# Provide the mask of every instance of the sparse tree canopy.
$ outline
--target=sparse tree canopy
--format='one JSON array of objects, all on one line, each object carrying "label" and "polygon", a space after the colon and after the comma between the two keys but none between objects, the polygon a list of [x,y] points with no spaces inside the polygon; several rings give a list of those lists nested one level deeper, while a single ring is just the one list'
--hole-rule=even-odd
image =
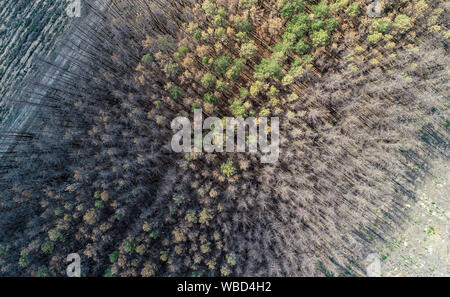
[{"label": "sparse tree canopy", "polygon": [[[40,5],[25,5],[25,0],[0,2],[0,23],[18,19],[33,20],[28,28],[19,24],[15,30],[1,28],[0,83],[16,96],[0,95],[0,134],[0,276],[66,276],[66,256],[77,251],[82,259],[82,276],[168,276],[365,276],[365,257],[376,245],[385,261],[394,253],[386,244],[398,241],[399,232],[409,225],[407,215],[421,197],[416,197],[417,182],[425,180],[434,159],[447,159],[449,134],[448,101],[448,38],[445,1],[402,0],[386,6],[380,19],[366,16],[364,1],[337,0],[321,1],[284,0],[108,1],[84,1],[85,15],[70,25],[60,41],[64,52],[41,56],[38,62],[21,58],[49,44],[46,34],[54,34],[50,15],[35,10],[55,11],[64,1],[39,1]],[[224,130],[230,117],[255,118],[258,136],[246,129],[243,139]],[[426,238],[441,231],[437,226],[425,226]],[[261,162],[268,154],[278,155],[274,163]],[[246,152],[225,151],[228,144],[235,150],[245,144]],[[279,148],[279,152],[262,150],[265,139],[271,148]],[[11,84],[11,77],[23,76],[24,83]],[[439,208],[427,201],[435,219]],[[193,122],[194,115],[202,115],[203,125]],[[201,148],[205,142],[214,146],[215,152]],[[25,62],[30,71],[28,75],[20,69]],[[33,118],[16,118],[29,113]],[[230,132],[242,132],[239,126]],[[256,144],[257,152],[248,152]],[[277,131],[281,142],[276,145]]]}]

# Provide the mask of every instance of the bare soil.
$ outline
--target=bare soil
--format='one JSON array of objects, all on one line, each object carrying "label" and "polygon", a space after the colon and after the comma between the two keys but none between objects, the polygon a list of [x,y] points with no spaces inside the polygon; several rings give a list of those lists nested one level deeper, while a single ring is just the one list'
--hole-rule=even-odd
[{"label": "bare soil", "polygon": [[417,186],[416,194],[418,201],[413,205],[408,205],[410,212],[408,219],[403,232],[399,233],[396,239],[379,247],[379,251],[381,258],[381,276],[388,276],[421,277],[432,276],[437,277],[450,276],[450,162],[447,160],[437,160],[432,163],[431,176],[427,177],[424,182]]}]

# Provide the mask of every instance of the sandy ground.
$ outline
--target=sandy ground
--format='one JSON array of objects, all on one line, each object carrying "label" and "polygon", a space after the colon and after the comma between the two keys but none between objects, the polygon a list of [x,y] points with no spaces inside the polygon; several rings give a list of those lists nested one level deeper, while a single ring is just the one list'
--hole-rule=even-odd
[{"label": "sandy ground", "polygon": [[405,276],[409,277],[422,276],[450,276],[450,169],[450,164],[449,160],[436,160],[433,164],[430,176],[421,184],[417,186],[416,194],[419,201],[414,205],[409,205],[410,214],[403,232],[394,237],[396,239],[379,247],[379,253],[381,260],[381,276]]}]

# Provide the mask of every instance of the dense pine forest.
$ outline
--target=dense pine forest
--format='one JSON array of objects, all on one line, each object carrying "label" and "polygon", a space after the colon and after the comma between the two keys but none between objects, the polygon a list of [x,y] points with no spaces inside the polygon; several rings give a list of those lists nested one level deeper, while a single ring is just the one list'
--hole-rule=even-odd
[{"label": "dense pine forest", "polygon": [[[0,156],[0,276],[66,276],[66,256],[77,252],[82,258],[82,276],[363,276],[367,272],[361,263],[373,250],[374,244],[387,241],[401,229],[408,215],[406,206],[417,202],[413,187],[428,174],[430,160],[449,158],[449,37],[448,1],[414,0],[371,1],[328,0],[112,0],[108,1],[82,1],[84,14],[96,21],[80,22],[72,33],[82,41],[78,44],[65,43],[78,53],[69,57],[70,65],[64,67],[49,59],[40,59],[46,67],[59,69],[51,84],[40,84],[15,104],[38,106],[32,131],[0,130],[0,136],[10,142],[9,150]],[[192,118],[195,109],[201,109],[205,117],[280,117],[280,152],[278,161],[272,164],[260,163],[260,153],[173,153],[171,121],[180,115]],[[381,15],[370,16],[367,9],[376,2]]]}]

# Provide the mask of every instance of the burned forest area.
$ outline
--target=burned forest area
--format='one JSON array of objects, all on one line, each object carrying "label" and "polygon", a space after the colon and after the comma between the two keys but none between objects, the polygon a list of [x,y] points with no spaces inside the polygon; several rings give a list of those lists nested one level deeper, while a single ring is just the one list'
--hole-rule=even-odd
[{"label": "burned forest area", "polygon": [[[81,4],[81,16],[75,16],[61,6],[64,1],[37,1],[35,7],[23,1],[8,0],[0,2],[0,124],[0,276],[66,276],[67,256],[76,252],[81,259],[81,276],[161,277],[172,276],[271,276],[367,276],[366,257],[377,252],[384,263],[395,250],[381,251],[407,230],[422,200],[416,188],[433,175],[436,159],[448,169],[450,116],[449,109],[449,0],[127,0],[67,1]],[[173,148],[174,118],[183,117],[193,120],[194,111],[225,124],[228,118],[269,118],[268,126],[258,131],[274,143],[274,131],[279,131],[278,159],[274,162],[262,162],[263,151],[251,152],[205,151],[175,152]],[[450,210],[442,207],[443,227],[426,226],[425,236],[438,235],[448,244]],[[18,83],[22,68],[37,69]],[[230,141],[229,135],[214,138],[214,144]],[[21,5],[22,13],[12,13],[14,4]],[[254,141],[250,134],[244,138],[247,147]],[[36,51],[36,58],[27,62],[32,51]],[[450,263],[448,252],[441,261]],[[279,118],[279,127],[275,127],[273,118]]]}]

